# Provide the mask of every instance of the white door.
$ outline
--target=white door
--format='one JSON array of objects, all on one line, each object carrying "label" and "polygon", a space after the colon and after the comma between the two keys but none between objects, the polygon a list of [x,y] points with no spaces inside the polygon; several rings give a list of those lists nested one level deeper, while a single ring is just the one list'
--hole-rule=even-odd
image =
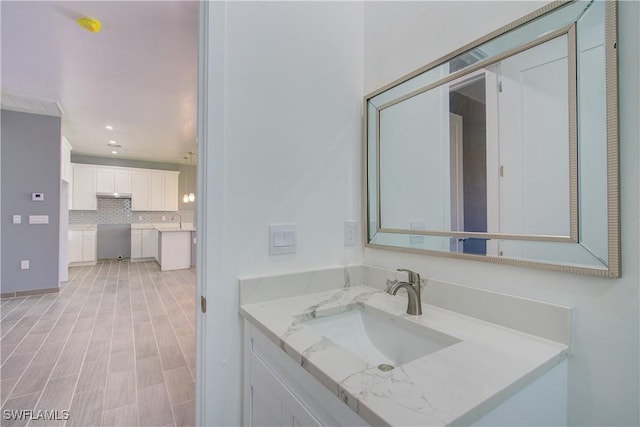
[{"label": "white door", "polygon": [[569,188],[568,103],[568,62],[567,39],[565,35],[503,60],[497,68],[501,89],[498,98],[499,111],[500,201],[500,232],[507,233],[558,235],[568,236],[570,231]]}]

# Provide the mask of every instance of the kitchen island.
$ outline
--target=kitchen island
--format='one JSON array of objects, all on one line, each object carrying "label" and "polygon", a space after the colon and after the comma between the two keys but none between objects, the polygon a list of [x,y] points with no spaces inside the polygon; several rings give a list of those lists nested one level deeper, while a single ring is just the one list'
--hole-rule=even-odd
[{"label": "kitchen island", "polygon": [[158,260],[162,271],[182,269],[187,269],[191,267],[191,236],[192,230],[178,229],[170,229],[158,228]]},{"label": "kitchen island", "polygon": [[131,256],[132,261],[138,261],[154,259],[159,263],[162,271],[190,268],[192,264],[191,255],[192,243],[192,234],[195,230],[192,223],[155,223],[157,224],[145,223],[131,224],[132,233],[131,238],[132,247]]}]

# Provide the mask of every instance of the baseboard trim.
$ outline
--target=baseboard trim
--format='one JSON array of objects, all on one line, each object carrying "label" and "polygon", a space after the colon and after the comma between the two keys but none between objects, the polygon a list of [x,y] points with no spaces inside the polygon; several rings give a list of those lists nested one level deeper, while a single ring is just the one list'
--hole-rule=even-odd
[{"label": "baseboard trim", "polygon": [[22,297],[28,296],[39,295],[54,293],[59,293],[59,287],[55,287],[53,288],[39,289],[33,290],[21,291],[2,293],[0,293],[0,299],[6,299]]}]

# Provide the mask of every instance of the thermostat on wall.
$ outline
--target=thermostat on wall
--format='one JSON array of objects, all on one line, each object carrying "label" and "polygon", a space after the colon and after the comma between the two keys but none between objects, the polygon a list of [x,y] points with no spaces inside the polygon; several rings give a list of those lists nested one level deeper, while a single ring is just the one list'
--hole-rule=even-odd
[{"label": "thermostat on wall", "polygon": [[43,201],[44,199],[44,193],[32,193],[32,201]]}]

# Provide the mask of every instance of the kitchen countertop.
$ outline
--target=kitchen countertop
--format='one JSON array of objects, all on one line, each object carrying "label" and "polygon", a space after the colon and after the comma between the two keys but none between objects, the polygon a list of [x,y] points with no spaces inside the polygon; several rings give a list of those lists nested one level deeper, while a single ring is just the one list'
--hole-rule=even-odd
[{"label": "kitchen countertop", "polygon": [[[406,298],[392,296],[381,290],[362,286],[355,286],[282,299],[242,305],[239,312],[287,354],[371,425],[431,425],[470,424],[564,360],[568,354],[567,345],[521,332],[423,303],[423,316],[406,315]],[[355,308],[377,311],[396,315],[410,322],[416,322],[461,341],[384,373],[354,354],[332,342],[305,324],[303,320],[335,314]]]},{"label": "kitchen countertop", "polygon": [[72,231],[96,231],[97,229],[97,224],[69,224],[69,225],[68,229]]},{"label": "kitchen countertop", "polygon": [[179,223],[131,223],[131,230],[142,229],[154,229],[161,232],[168,231],[196,231],[194,227],[193,223],[183,223],[181,229]]}]

